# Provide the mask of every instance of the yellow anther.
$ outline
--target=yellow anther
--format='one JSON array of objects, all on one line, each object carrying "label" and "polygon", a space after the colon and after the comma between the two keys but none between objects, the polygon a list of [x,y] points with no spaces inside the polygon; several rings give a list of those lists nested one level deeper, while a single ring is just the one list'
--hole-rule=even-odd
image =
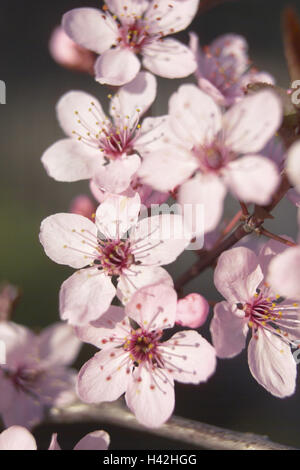
[{"label": "yellow anther", "polygon": [[251,329],[253,327],[253,323],[254,322],[250,321],[249,320],[248,325]]}]

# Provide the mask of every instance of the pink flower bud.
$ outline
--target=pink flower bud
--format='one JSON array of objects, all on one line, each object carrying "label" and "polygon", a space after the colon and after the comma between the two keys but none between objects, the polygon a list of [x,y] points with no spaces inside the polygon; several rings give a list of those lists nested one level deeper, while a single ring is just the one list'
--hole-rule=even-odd
[{"label": "pink flower bud", "polygon": [[58,26],[52,33],[49,43],[49,50],[52,57],[56,62],[64,67],[86,73],[94,74],[94,64],[97,56],[92,52],[80,46],[70,39],[64,31],[62,27]]},{"label": "pink flower bud", "polygon": [[70,210],[71,213],[78,214],[88,218],[93,221],[95,221],[94,220],[93,216],[96,210],[96,206],[94,203],[88,196],[84,195],[80,195],[78,196],[72,200]]},{"label": "pink flower bud", "polygon": [[176,317],[176,324],[193,328],[197,328],[203,325],[207,318],[209,311],[209,305],[206,299],[198,293],[193,293],[186,296],[185,298],[178,300],[177,306]]}]

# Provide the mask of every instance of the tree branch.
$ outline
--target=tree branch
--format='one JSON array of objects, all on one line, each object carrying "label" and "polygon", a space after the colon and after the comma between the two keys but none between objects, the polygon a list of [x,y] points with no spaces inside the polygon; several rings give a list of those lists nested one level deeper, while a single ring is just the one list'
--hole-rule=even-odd
[{"label": "tree branch", "polygon": [[165,424],[158,428],[146,428],[137,422],[133,414],[119,401],[112,403],[105,403],[99,406],[80,403],[64,408],[54,408],[50,410],[48,422],[53,423],[81,423],[85,421],[101,423],[108,423],[135,430],[145,432],[177,441],[182,442],[201,448],[216,450],[292,450],[292,448],[287,446],[271,442],[268,438],[250,433],[240,433],[224,429],[210,425],[174,416]]}]

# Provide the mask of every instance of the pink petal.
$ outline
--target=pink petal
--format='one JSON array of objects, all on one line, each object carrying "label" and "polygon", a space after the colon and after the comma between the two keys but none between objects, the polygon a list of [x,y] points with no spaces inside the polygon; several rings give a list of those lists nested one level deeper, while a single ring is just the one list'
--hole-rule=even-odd
[{"label": "pink petal", "polygon": [[145,266],[146,267],[140,266],[132,267],[131,268],[134,273],[128,273],[131,277],[124,275],[121,276],[117,287],[117,295],[124,305],[129,301],[133,293],[140,288],[156,283],[164,283],[168,285],[173,287],[173,280],[167,271],[159,266],[155,266],[151,267]]},{"label": "pink petal", "polygon": [[99,159],[102,158],[95,149],[91,149],[82,143],[74,140],[75,139],[63,139],[50,146],[44,153],[41,160],[48,175],[57,181],[68,182],[72,182],[91,178],[93,175],[95,167],[100,164]]},{"label": "pink petal", "polygon": [[60,292],[60,315],[62,320],[66,320],[73,325],[83,325],[96,320],[108,309],[115,294],[115,289],[110,278],[104,274],[99,272],[93,268],[89,268],[76,272],[62,284]]},{"label": "pink petal", "polygon": [[184,84],[179,87],[178,91],[171,96],[169,103],[170,124],[175,135],[184,142],[185,146],[191,148],[195,145],[200,145],[207,144],[212,141],[221,128],[221,112],[219,108],[215,103],[212,98],[203,92],[196,86],[192,84]]},{"label": "pink petal", "polygon": [[95,69],[96,80],[101,84],[107,84],[115,86],[121,86],[132,81],[137,75],[140,69],[140,62],[134,53],[127,49],[116,48],[108,51],[101,55],[96,62]]},{"label": "pink petal", "polygon": [[[162,145],[159,149],[151,150],[148,154],[141,152],[144,158],[138,174],[142,182],[149,185],[159,191],[169,191],[174,189],[192,175],[192,174],[198,166],[196,161],[191,152],[184,148],[177,147],[175,145]],[[168,178],[165,177],[167,173]]]},{"label": "pink petal", "polygon": [[246,97],[232,107],[224,116],[224,137],[226,146],[238,153],[244,153],[257,152],[261,150],[278,129],[281,123],[282,117],[282,108],[281,101],[273,91],[265,90]]},{"label": "pink petal", "polygon": [[174,335],[167,342],[163,343],[163,359],[168,360],[169,361],[167,365],[169,373],[172,368],[172,374],[175,380],[185,383],[194,383],[196,384],[207,381],[210,376],[215,372],[216,364],[216,356],[215,349],[200,334],[195,331],[183,331]]},{"label": "pink petal", "polygon": [[196,69],[196,62],[193,54],[187,46],[176,40],[167,38],[146,46],[143,50],[143,66],[151,72],[159,76],[167,78],[180,78],[185,77],[193,73]]},{"label": "pink petal", "polygon": [[140,158],[137,154],[127,155],[125,154],[120,158],[114,161],[110,161],[110,163],[104,166],[99,166],[97,170],[94,175],[93,180],[98,187],[112,193],[120,193],[125,191],[129,186],[135,174],[138,170],[140,166],[141,162]]},{"label": "pink petal", "polygon": [[192,328],[198,328],[204,324],[207,318],[209,311],[209,305],[206,299],[201,295],[196,293],[192,293],[183,298],[178,300],[177,306],[176,317],[176,324]]},{"label": "pink petal", "polygon": [[12,426],[7,429],[0,434],[0,450],[37,450],[36,442],[33,436],[26,428],[19,426]]},{"label": "pink petal", "polygon": [[149,0],[131,0],[128,2],[126,2],[126,14],[124,14],[124,2],[120,2],[120,0],[106,0],[105,2],[111,12],[115,14],[119,19],[122,23],[131,22],[133,17],[138,17],[143,15],[147,8],[149,4]]},{"label": "pink petal", "polygon": [[[129,116],[129,124],[132,124],[137,117],[137,115],[143,115],[153,103],[156,97],[157,85],[156,77],[149,73],[144,71],[138,73],[136,77],[129,83],[123,86],[111,100],[110,113],[113,116],[121,115],[122,117]],[[118,122],[118,118],[115,118],[116,122]]]},{"label": "pink petal", "polygon": [[184,183],[179,190],[178,196],[178,200],[182,207],[183,207],[185,222],[194,236],[198,236],[215,229],[223,213],[223,203],[226,193],[226,188],[222,181],[219,177],[212,174],[205,174],[197,173],[195,177]]},{"label": "pink petal", "polygon": [[41,422],[44,416],[44,404],[35,398],[28,395],[21,391],[18,391],[14,397],[14,401],[13,406],[6,409],[2,412],[2,419],[4,423],[7,427],[14,425],[24,426],[29,429],[35,426]]},{"label": "pink petal", "polygon": [[267,280],[270,284],[275,292],[286,297],[291,298],[300,299],[300,285],[299,281],[300,277],[300,247],[294,247],[286,249],[282,254],[278,255],[271,260]]},{"label": "pink petal", "polygon": [[245,38],[239,35],[233,34],[226,34],[219,37],[212,42],[210,46],[210,53],[220,57],[220,62],[225,65],[232,64],[233,72],[233,76],[237,78],[241,76],[249,66],[249,61],[247,52],[248,46]]},{"label": "pink petal", "polygon": [[[85,137],[88,130],[92,131],[96,134],[100,131],[96,124],[96,120],[101,121],[108,120],[99,101],[91,94],[81,91],[69,91],[61,97],[56,106],[57,117],[62,128],[69,137],[77,138],[79,136]],[[100,151],[95,148],[94,153],[100,156]],[[83,144],[82,143],[81,148],[86,149],[90,148]]]},{"label": "pink petal", "polygon": [[[266,277],[268,272],[268,270],[270,263],[276,255],[280,254],[287,250],[287,246],[282,243],[275,240],[270,239],[265,243],[263,244],[260,250],[258,255],[260,267],[261,267],[264,277]],[[286,235],[282,235],[284,238],[293,241],[290,237]]]},{"label": "pink petal", "polygon": [[53,434],[52,435],[51,442],[49,446],[48,450],[53,450],[58,451],[56,450],[61,450],[61,448],[59,444],[58,445],[57,437],[57,433]]},{"label": "pink petal", "polygon": [[98,430],[100,431],[95,431],[88,434],[81,439],[74,448],[74,450],[107,450],[109,446],[110,442],[110,438],[109,434],[102,430]]},{"label": "pink petal", "polygon": [[248,349],[248,360],[250,370],[253,376],[258,382],[262,386],[273,395],[282,398],[292,395],[295,391],[297,370],[295,360],[291,352],[289,345],[276,335],[262,329],[258,329],[257,334],[251,338]]},{"label": "pink petal", "polygon": [[153,330],[162,328],[163,329],[173,327],[175,322],[177,302],[177,295],[175,290],[170,286],[166,284],[152,284],[154,285],[144,287],[137,291],[132,297],[129,303],[126,304],[125,310],[127,315],[134,320],[143,328]]},{"label": "pink petal", "polygon": [[233,303],[246,302],[255,294],[257,288],[263,279],[263,275],[260,267],[258,263],[258,259],[254,252],[244,247],[236,247],[222,253],[218,261],[214,276],[214,282],[217,289],[228,301]]},{"label": "pink petal", "polygon": [[173,33],[186,29],[192,21],[198,10],[199,0],[174,0],[171,2],[168,0],[160,0],[159,2],[152,0],[146,13],[147,21],[150,27],[149,32],[158,34],[163,33],[164,36]]},{"label": "pink petal", "polygon": [[192,237],[190,231],[185,228],[183,217],[178,214],[162,214],[142,219],[134,228],[130,234],[130,239],[134,247],[134,253],[136,261],[140,261],[142,265],[164,265],[173,262],[184,250],[189,244]]},{"label": "pink petal", "polygon": [[140,209],[140,196],[136,193],[134,197],[130,198],[125,196],[109,194],[103,203],[98,208],[96,214],[96,224],[99,231],[101,233],[107,238],[113,239],[117,239],[126,233],[130,228],[136,224]]},{"label": "pink petal", "polygon": [[[63,264],[68,265],[74,268],[80,268],[85,266],[93,261],[93,256],[97,247],[96,239],[97,231],[95,224],[85,217],[76,214],[62,213],[50,216],[42,221],[40,232],[40,241],[43,246],[46,253],[52,260],[59,264]],[[86,232],[88,239],[93,241],[88,242],[85,233]],[[91,243],[95,244],[95,248],[91,247]]]},{"label": "pink petal", "polygon": [[83,366],[80,371],[78,377],[77,389],[80,399],[87,403],[99,403],[107,401],[111,402],[117,399],[125,392],[129,380],[129,376],[127,365],[123,363],[127,356],[127,354],[122,350],[110,349],[108,350],[104,350],[98,353]]},{"label": "pink petal", "polygon": [[60,366],[72,364],[76,358],[81,347],[81,343],[75,335],[72,327],[66,324],[61,323],[57,323],[42,331],[38,338],[39,356],[40,359],[49,366]]},{"label": "pink petal", "polygon": [[76,327],[75,332],[78,337],[84,342],[92,344],[101,349],[107,349],[121,345],[125,342],[126,330],[129,334],[131,328],[127,317],[126,319],[124,309],[116,306],[111,306],[100,318],[99,320],[92,323],[92,324],[80,327]]},{"label": "pink petal", "polygon": [[280,175],[277,166],[270,160],[262,156],[248,155],[231,162],[228,166],[227,165],[225,179],[234,196],[240,200],[247,202],[252,202],[261,205],[265,205],[269,203],[280,182]]},{"label": "pink petal", "polygon": [[221,358],[230,358],[237,355],[245,348],[246,338],[248,331],[248,326],[244,319],[237,316],[232,312],[232,309],[229,303],[222,301],[224,302],[217,303],[214,309],[214,316],[211,323],[210,328],[213,344],[215,348],[217,356]]},{"label": "pink petal", "polygon": [[[161,146],[169,143],[171,139],[170,138],[171,131],[169,125],[169,118],[167,114],[162,116],[154,117],[147,117],[143,119],[140,130],[140,134],[137,135],[134,146],[137,151],[144,157],[150,152],[154,150],[159,150],[163,147]],[[176,138],[176,136],[172,135],[172,144],[173,142],[173,137]]]},{"label": "pink petal", "polygon": [[290,181],[295,187],[295,188],[299,193],[300,191],[300,142],[296,142],[289,148],[288,153],[286,167],[287,174]]},{"label": "pink petal", "polygon": [[132,379],[129,381],[125,397],[127,405],[135,415],[137,420],[147,427],[152,428],[159,427],[168,420],[172,413],[175,405],[174,386],[172,376],[165,370],[162,372],[157,372],[157,368],[150,372],[144,367],[140,367],[134,370]]},{"label": "pink petal", "polygon": [[110,48],[115,42],[118,36],[118,30],[116,22],[99,10],[92,8],[77,8],[68,12],[63,16],[62,25],[65,31],[71,39],[80,45],[88,49],[100,54]]}]

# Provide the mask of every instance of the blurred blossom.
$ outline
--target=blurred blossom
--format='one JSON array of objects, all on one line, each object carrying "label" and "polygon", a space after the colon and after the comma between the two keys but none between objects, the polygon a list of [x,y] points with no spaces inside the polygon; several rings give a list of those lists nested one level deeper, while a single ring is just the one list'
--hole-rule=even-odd
[{"label": "blurred blossom", "polygon": [[70,212],[76,214],[81,215],[88,218],[93,221],[94,219],[93,215],[95,214],[97,206],[90,197],[89,197],[85,195],[80,195],[73,199],[71,203]]},{"label": "blurred blossom", "polygon": [[0,327],[0,340],[4,342],[6,347],[6,363],[0,367],[0,412],[6,426],[17,425],[25,426],[29,428],[39,423],[43,419],[45,408],[49,406],[67,405],[76,399],[74,388],[76,372],[67,366],[75,360],[80,347],[80,343],[73,333],[73,329],[68,325],[60,323],[50,326],[37,335],[21,325],[9,322],[1,322]]},{"label": "blurred blossom", "polygon": [[14,308],[21,294],[20,289],[17,287],[8,283],[3,283],[0,287],[0,321],[8,321],[10,318]]},{"label": "blurred blossom", "polygon": [[197,328],[203,325],[207,318],[209,311],[209,305],[206,299],[202,295],[195,293],[193,293],[186,296],[185,298],[178,300],[177,306],[176,317],[176,323],[179,325],[188,327],[193,328]]},{"label": "blurred blossom", "polygon": [[80,46],[70,39],[61,26],[59,26],[52,33],[49,43],[49,50],[52,57],[56,62],[64,67],[86,73],[93,74],[94,72],[94,64],[97,56],[92,52],[81,46]]}]

